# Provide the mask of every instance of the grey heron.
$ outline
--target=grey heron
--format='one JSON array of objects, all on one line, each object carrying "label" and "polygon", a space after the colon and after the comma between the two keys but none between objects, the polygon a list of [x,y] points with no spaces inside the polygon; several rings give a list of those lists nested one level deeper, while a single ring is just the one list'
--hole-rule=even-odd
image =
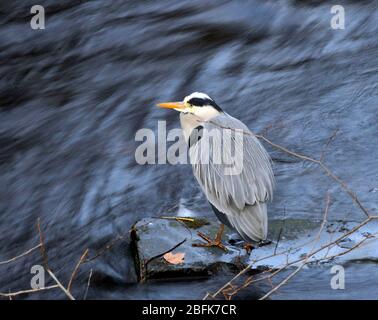
[{"label": "grey heron", "polygon": [[[254,243],[266,240],[268,227],[267,202],[272,199],[274,184],[274,177],[271,165],[271,160],[266,150],[244,123],[223,111],[206,93],[194,92],[179,102],[158,103],[158,107],[173,109],[180,112],[180,121],[184,137],[189,149],[189,156],[193,171],[195,177],[221,223],[220,229],[214,240],[203,234],[198,234],[207,242],[196,246],[216,246],[225,249],[221,241],[225,224],[235,231],[248,243]],[[231,153],[235,153],[237,157],[233,157],[241,162],[241,170],[235,174],[226,174],[227,164],[215,161],[213,153],[208,151],[214,149],[214,140],[203,138],[211,132],[219,132],[226,129],[242,133],[242,139],[230,139],[231,143],[222,145],[222,149],[215,152],[221,154],[227,159],[231,159]],[[207,162],[203,156],[205,152],[208,156]]]}]

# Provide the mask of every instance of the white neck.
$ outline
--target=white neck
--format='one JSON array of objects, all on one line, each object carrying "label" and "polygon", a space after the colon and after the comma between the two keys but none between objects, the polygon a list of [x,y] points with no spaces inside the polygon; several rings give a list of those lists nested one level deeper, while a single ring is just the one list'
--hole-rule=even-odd
[{"label": "white neck", "polygon": [[207,108],[199,107],[198,109],[197,107],[195,114],[193,113],[180,113],[180,121],[183,133],[186,142],[187,144],[191,133],[193,129],[201,125],[201,122],[205,122],[210,120],[219,115],[221,113],[220,112],[213,108]]}]

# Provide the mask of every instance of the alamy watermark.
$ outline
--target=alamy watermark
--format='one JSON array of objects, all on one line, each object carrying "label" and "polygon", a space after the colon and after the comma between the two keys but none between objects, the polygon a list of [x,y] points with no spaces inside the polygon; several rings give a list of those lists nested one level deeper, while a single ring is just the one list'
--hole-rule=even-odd
[{"label": "alamy watermark", "polygon": [[[190,136],[185,140],[181,129],[176,128],[167,131],[166,121],[158,121],[158,126],[157,135],[152,129],[144,128],[137,131],[135,137],[135,141],[142,143],[136,148],[135,157],[136,162],[141,165],[150,164],[189,164],[196,165],[198,164],[221,165],[225,175],[239,175],[242,171],[244,158],[243,153],[244,133],[240,130],[235,130],[217,127],[209,129],[201,128],[192,130]],[[172,142],[171,146],[167,147],[167,142]]]},{"label": "alamy watermark", "polygon": [[345,270],[343,266],[339,265],[336,265],[332,266],[330,273],[335,275],[331,278],[330,284],[332,289],[336,290],[345,289]]},{"label": "alamy watermark", "polygon": [[39,265],[33,265],[31,268],[31,274],[35,275],[33,276],[32,277],[30,283],[31,288],[36,290],[45,288],[45,270],[43,266]]},{"label": "alamy watermark", "polygon": [[331,28],[335,30],[344,30],[345,28],[345,10],[343,6],[341,5],[335,5],[331,7],[330,11],[333,15],[330,21]]},{"label": "alamy watermark", "polygon": [[30,25],[33,30],[44,29],[45,29],[45,10],[43,6],[41,5],[33,5],[31,8],[30,12],[35,15],[31,18]]}]

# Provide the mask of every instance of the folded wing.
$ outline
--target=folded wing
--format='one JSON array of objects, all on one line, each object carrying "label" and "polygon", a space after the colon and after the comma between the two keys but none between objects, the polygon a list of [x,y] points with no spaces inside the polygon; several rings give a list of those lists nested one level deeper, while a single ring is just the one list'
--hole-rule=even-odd
[{"label": "folded wing", "polygon": [[244,239],[256,241],[264,240],[267,235],[267,211],[266,202],[272,198],[274,183],[274,178],[272,170],[270,157],[259,141],[242,122],[226,114],[222,114],[207,122],[201,123],[202,128],[201,139],[190,147],[189,153],[194,175],[211,204],[224,214],[230,223]]}]

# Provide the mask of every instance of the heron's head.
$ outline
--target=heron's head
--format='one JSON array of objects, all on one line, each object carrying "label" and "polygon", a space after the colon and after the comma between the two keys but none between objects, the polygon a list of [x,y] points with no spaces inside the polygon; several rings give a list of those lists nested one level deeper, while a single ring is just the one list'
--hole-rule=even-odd
[{"label": "heron's head", "polygon": [[216,104],[214,100],[204,93],[199,92],[195,92],[185,97],[183,101],[177,102],[173,102],[159,103],[158,105],[159,107],[173,109],[180,112],[188,114],[192,114],[200,118],[205,119],[209,119],[216,116],[220,113],[224,111]]}]

